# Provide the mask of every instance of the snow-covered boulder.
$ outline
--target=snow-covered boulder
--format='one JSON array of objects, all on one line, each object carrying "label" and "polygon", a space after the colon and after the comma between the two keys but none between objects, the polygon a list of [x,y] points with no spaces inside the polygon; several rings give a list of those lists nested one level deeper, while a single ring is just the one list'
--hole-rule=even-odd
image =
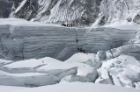
[{"label": "snow-covered boulder", "polygon": [[97,57],[101,60],[105,60],[106,59],[106,55],[105,51],[98,51],[97,53]]}]

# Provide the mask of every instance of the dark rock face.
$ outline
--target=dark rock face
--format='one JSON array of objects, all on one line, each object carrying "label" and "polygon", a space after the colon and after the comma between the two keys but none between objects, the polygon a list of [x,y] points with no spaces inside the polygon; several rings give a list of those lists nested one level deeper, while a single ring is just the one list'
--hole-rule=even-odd
[{"label": "dark rock face", "polygon": [[43,0],[44,3],[43,4],[41,0],[38,1],[39,8],[38,13],[35,18],[35,21],[39,21],[45,23],[54,23],[67,24],[75,26],[84,26],[92,24],[97,19],[99,12],[99,8],[96,6],[98,6],[96,2],[96,0],[56,0],[58,1],[54,0]]},{"label": "dark rock face", "polygon": [[11,10],[10,10],[12,6],[12,3],[4,0],[0,0],[0,18],[4,18],[8,17]]},{"label": "dark rock face", "polygon": [[[24,0],[22,1],[21,1],[19,5],[17,6],[19,7],[15,7],[13,10],[14,11],[11,11],[10,17],[21,18],[28,20],[30,20],[30,19],[35,17],[37,13],[38,7],[38,5],[37,0]],[[15,0],[13,4],[16,6],[17,5],[17,3]]]},{"label": "dark rock face", "polygon": [[138,24],[140,24],[140,14],[138,14],[134,17],[133,21]]},{"label": "dark rock face", "polygon": [[5,18],[9,17],[10,12],[11,14],[13,4],[14,2],[15,8],[17,8],[19,4],[22,0],[0,0],[0,18]]}]

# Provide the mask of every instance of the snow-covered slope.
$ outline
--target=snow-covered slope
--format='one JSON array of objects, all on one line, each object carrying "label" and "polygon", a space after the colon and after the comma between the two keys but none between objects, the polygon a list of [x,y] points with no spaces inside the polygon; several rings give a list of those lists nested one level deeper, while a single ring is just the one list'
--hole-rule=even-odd
[{"label": "snow-covered slope", "polygon": [[[138,0],[10,0],[6,2],[5,0],[1,0],[0,3],[1,1],[0,8],[1,6],[0,12],[0,16],[3,17],[21,18],[28,20],[35,21],[37,21],[49,24],[68,24],[68,26],[88,26],[93,24],[93,26],[100,25],[104,25],[120,21],[121,20],[122,21],[133,22],[137,24],[140,24],[140,10],[139,12],[140,5],[140,1]],[[2,8],[6,5],[7,7],[7,9]]]},{"label": "snow-covered slope", "polygon": [[7,88],[14,90],[12,91],[8,91],[4,89],[4,87],[0,87],[1,88],[2,88],[3,92],[43,92],[47,92],[45,91],[52,92],[66,92],[67,89],[67,92],[94,92],[92,91],[99,92],[139,92],[139,90],[132,89],[130,88],[128,89],[120,87],[113,86],[107,85],[94,84],[90,83],[65,83],[63,84],[58,84],[51,86],[47,86],[35,88],[25,89],[24,88],[20,90],[19,89],[18,87],[17,90],[17,91],[16,90],[16,88],[12,87],[14,88],[10,87],[5,87],[5,88],[9,89]]},{"label": "snow-covered slope", "polygon": [[139,24],[140,22],[140,14],[139,16],[140,10],[139,12],[140,6],[140,0],[104,0],[101,2],[100,9],[101,13],[105,16],[105,19],[106,23],[111,23],[116,22],[122,20],[127,20],[129,22],[133,22]]},{"label": "snow-covered slope", "polygon": [[[100,5],[100,1],[102,0],[10,0],[6,2],[4,1],[6,0],[3,0],[3,5],[5,3],[10,5],[8,11],[7,9],[2,8],[2,11],[7,12],[7,16],[2,16],[4,17],[8,17],[8,16],[13,18],[21,18],[29,20],[43,22],[43,23],[64,24],[62,23],[67,24],[70,26],[79,26],[83,25],[83,26],[92,24],[97,18],[99,13],[99,9],[98,6]],[[9,3],[10,1],[10,4]]]}]

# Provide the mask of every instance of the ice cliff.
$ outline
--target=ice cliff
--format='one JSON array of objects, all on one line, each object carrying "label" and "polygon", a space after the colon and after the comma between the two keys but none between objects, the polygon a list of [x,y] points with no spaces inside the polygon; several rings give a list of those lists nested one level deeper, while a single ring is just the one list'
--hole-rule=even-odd
[{"label": "ice cliff", "polygon": [[0,30],[1,28],[0,35],[0,48],[1,58],[3,58],[11,60],[20,60],[34,58],[38,58],[47,57],[45,56],[56,58],[62,60],[64,60],[68,58],[75,53],[78,52],[78,48],[82,48],[86,53],[89,52],[96,52],[99,50],[107,50],[123,45],[123,43],[127,41],[135,36],[136,31],[132,30],[122,30],[111,28],[95,28],[97,29],[91,28],[70,28],[58,26],[48,25],[37,23],[29,22],[24,20],[12,19],[0,19]]}]

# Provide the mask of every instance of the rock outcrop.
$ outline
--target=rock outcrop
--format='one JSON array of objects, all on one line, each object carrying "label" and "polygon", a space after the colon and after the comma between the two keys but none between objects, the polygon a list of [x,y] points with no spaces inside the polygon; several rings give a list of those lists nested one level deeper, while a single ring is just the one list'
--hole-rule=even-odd
[{"label": "rock outcrop", "polygon": [[2,5],[3,4],[5,3],[10,5],[8,10],[6,9],[3,8],[2,11],[6,12],[8,11],[7,16],[2,16],[4,17],[21,18],[28,20],[37,21],[45,23],[60,24],[66,24],[74,26],[88,26],[92,24],[98,18],[99,10],[98,6],[100,5],[101,0],[10,0],[8,1],[3,1]]}]

